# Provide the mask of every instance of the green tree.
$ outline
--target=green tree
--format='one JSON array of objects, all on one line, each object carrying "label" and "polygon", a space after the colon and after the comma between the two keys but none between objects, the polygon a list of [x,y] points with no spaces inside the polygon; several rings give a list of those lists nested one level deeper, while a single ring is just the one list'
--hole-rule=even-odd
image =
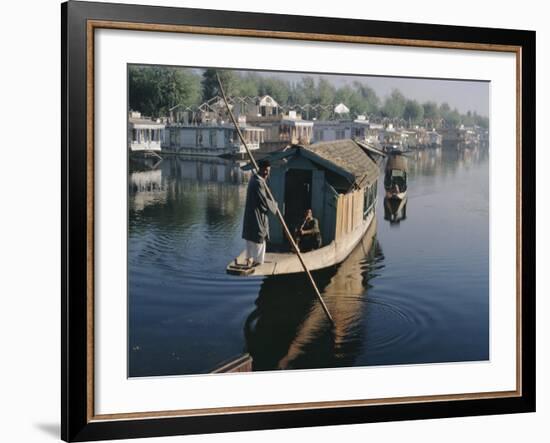
[{"label": "green tree", "polygon": [[260,87],[261,82],[261,78],[258,74],[252,73],[247,73],[236,80],[236,84],[239,96],[246,97],[244,96],[253,97],[258,95],[258,91]]},{"label": "green tree", "polygon": [[335,103],[343,103],[350,109],[350,113],[355,116],[363,113],[363,109],[364,105],[362,98],[357,90],[347,85],[337,89],[335,93]]},{"label": "green tree", "polygon": [[425,119],[429,119],[433,121],[435,125],[435,123],[440,117],[439,111],[437,103],[430,101],[423,103],[424,117]]},{"label": "green tree", "polygon": [[295,103],[300,104],[312,104],[316,103],[317,92],[315,82],[312,77],[303,77],[300,82],[296,86],[294,95]]},{"label": "green tree", "polygon": [[423,106],[419,104],[416,100],[407,100],[403,113],[403,118],[408,122],[412,124],[418,124],[423,120],[424,116],[424,110]]},{"label": "green tree", "polygon": [[235,72],[231,70],[222,70],[209,68],[204,71],[202,77],[202,95],[203,101],[207,101],[216,96],[221,95],[216,73],[219,75],[223,88],[227,96],[232,96],[239,95],[241,84],[241,80]]},{"label": "green tree", "polygon": [[129,69],[129,104],[130,108],[148,116],[155,117],[164,116],[168,114],[170,108],[178,104],[194,105],[198,103],[201,97],[200,84],[200,77],[189,69],[173,67],[143,66],[131,65]]},{"label": "green tree", "polygon": [[444,117],[448,127],[456,127],[460,125],[461,123],[461,116],[457,109],[456,108],[446,113],[446,118]]},{"label": "green tree", "polygon": [[439,107],[439,113],[442,118],[447,119],[448,116],[451,111],[451,109],[448,103],[444,102]]},{"label": "green tree", "polygon": [[[335,101],[335,97],[336,91],[334,86],[330,82],[321,77],[317,85],[317,93],[316,102],[321,105],[333,107]],[[332,113],[332,109],[328,110],[321,110],[318,116],[319,119],[326,119],[330,117]]]},{"label": "green tree", "polygon": [[378,113],[380,109],[380,99],[372,88],[365,84],[357,81],[356,80],[353,84],[355,88],[359,94],[362,102],[359,106],[360,114],[371,114]]},{"label": "green tree", "polygon": [[288,101],[291,94],[291,89],[289,83],[284,81],[280,79],[268,77],[269,78],[262,78],[259,84],[259,88],[257,92],[259,96],[268,95],[272,97],[281,105],[287,104]]},{"label": "green tree", "polygon": [[320,78],[317,85],[317,99],[318,103],[325,105],[333,104],[335,99],[335,95],[336,91],[334,86],[327,80],[323,78]]},{"label": "green tree", "polygon": [[404,95],[398,90],[394,89],[391,94],[387,97],[381,110],[384,117],[395,118],[399,118],[403,117],[403,113],[405,108],[406,103],[406,99]]},{"label": "green tree", "polygon": [[485,129],[489,129],[489,119],[490,118],[481,116],[474,112],[474,124],[481,127]]},{"label": "green tree", "polygon": [[461,115],[461,123],[465,125],[466,126],[471,126],[475,125],[475,122],[473,113],[469,110],[466,114]]}]

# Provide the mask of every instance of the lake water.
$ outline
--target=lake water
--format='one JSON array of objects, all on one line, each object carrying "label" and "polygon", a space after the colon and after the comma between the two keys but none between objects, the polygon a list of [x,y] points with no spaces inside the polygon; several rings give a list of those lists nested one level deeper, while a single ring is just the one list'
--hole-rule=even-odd
[{"label": "lake water", "polygon": [[254,370],[299,369],[488,360],[489,356],[489,163],[486,149],[442,149],[416,152],[409,159],[409,177],[406,207],[391,211],[384,204],[383,185],[379,183],[376,238],[371,242],[365,241],[338,267],[314,273],[316,281],[335,320],[334,329],[327,321],[304,276],[300,275],[267,278],[230,276],[225,273],[226,264],[242,251],[245,242],[240,237],[248,177],[235,162],[217,159],[167,157],[156,166],[152,160],[130,161],[129,186],[128,279],[129,283],[129,377],[208,373],[221,364],[246,352],[252,354]]}]

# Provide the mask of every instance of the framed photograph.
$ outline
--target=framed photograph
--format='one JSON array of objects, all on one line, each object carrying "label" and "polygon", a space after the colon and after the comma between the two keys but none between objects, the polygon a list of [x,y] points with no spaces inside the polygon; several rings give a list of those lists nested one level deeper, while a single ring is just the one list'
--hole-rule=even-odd
[{"label": "framed photograph", "polygon": [[69,1],[62,5],[62,439],[80,441],[527,412],[535,411],[535,32],[525,31]]}]

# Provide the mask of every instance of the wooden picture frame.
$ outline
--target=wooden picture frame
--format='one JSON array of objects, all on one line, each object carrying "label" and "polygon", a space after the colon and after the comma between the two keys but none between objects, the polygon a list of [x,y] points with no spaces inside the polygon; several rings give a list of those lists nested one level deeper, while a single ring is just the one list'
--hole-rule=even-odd
[{"label": "wooden picture frame", "polygon": [[[79,441],[313,426],[526,412],[535,411],[535,36],[535,32],[527,31],[297,16],[70,1],[61,6],[62,24],[62,272],[62,438],[66,441]],[[516,304],[517,350],[516,389],[511,391],[305,403],[228,407],[219,408],[97,415],[94,410],[94,197],[94,32],[99,29],[108,29],[300,40],[450,49],[514,53],[516,57],[516,156],[516,223]]]}]

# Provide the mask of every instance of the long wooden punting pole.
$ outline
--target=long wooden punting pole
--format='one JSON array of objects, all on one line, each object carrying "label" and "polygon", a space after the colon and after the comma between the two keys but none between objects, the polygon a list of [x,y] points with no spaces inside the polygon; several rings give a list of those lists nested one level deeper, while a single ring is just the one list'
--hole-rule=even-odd
[{"label": "long wooden punting pole", "polygon": [[[312,276],[304,261],[303,257],[287,226],[285,221],[277,205],[276,206],[276,215],[283,228],[285,234],[288,240],[291,245],[291,249],[295,252],[304,270],[325,313],[332,325],[334,325],[334,321],[328,309]],[[235,127],[242,144],[243,144],[255,172],[258,173],[259,169],[258,165],[248,147],[243,135],[230,107],[218,73],[216,73],[217,79],[222,97],[224,101],[231,119]],[[270,199],[275,200],[268,185],[266,184],[266,190]]]}]

